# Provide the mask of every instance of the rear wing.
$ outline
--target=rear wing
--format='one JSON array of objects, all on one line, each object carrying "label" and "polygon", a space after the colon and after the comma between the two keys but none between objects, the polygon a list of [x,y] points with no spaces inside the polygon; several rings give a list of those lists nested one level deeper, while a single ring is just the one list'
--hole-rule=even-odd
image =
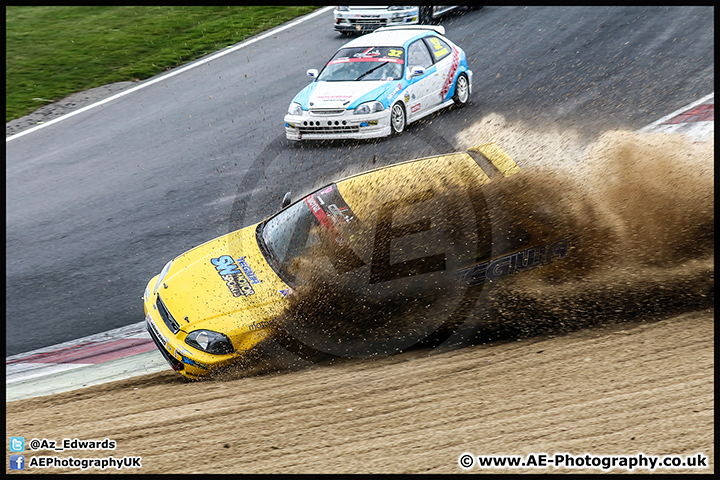
[{"label": "rear wing", "polygon": [[467,151],[490,177],[493,177],[493,169],[488,167],[490,166],[505,177],[508,177],[520,172],[520,168],[507,153],[500,148],[494,141],[490,143],[469,148]]},{"label": "rear wing", "polygon": [[445,28],[440,25],[408,25],[406,26],[398,26],[382,27],[375,30],[376,32],[385,31],[408,30],[430,30],[435,32],[441,35],[445,35]]}]

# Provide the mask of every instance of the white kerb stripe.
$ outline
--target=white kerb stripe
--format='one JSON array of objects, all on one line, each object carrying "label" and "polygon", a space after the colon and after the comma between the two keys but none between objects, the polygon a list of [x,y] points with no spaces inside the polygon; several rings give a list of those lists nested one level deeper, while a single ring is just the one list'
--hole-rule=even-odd
[{"label": "white kerb stripe", "polygon": [[651,130],[657,126],[662,124],[682,113],[706,102],[714,97],[714,92],[692,103],[675,111],[644,127],[638,130],[642,132],[646,131]]}]

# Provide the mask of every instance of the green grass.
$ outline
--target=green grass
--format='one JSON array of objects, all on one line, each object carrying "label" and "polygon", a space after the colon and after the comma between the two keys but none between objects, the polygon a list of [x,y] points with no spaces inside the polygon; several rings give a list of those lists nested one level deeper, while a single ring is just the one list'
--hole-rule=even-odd
[{"label": "green grass", "polygon": [[6,122],[27,115],[39,107],[75,93],[114,82],[142,80],[233,44],[298,16],[306,14],[319,7],[309,6],[212,6],[208,7],[196,6],[110,6],[106,7],[84,6],[7,6],[6,11]]}]

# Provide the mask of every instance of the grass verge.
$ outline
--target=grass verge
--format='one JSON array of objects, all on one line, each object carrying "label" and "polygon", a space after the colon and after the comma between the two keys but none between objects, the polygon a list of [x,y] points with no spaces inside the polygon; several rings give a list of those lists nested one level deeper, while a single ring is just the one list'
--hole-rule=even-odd
[{"label": "grass verge", "polygon": [[39,107],[81,91],[119,81],[136,81],[145,79],[228,46],[318,8],[314,6],[50,6],[6,6],[6,122],[27,115]]}]

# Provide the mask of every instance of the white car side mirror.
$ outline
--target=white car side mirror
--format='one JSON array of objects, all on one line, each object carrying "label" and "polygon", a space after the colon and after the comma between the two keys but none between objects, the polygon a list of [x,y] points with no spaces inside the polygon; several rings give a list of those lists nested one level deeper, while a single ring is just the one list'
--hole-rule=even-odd
[{"label": "white car side mirror", "polygon": [[307,72],[307,76],[311,78],[313,78],[317,77],[318,73],[318,70],[316,69],[308,69]]},{"label": "white car side mirror", "polygon": [[417,76],[422,75],[425,73],[425,68],[421,66],[414,66],[410,68],[410,76],[413,77]]}]

